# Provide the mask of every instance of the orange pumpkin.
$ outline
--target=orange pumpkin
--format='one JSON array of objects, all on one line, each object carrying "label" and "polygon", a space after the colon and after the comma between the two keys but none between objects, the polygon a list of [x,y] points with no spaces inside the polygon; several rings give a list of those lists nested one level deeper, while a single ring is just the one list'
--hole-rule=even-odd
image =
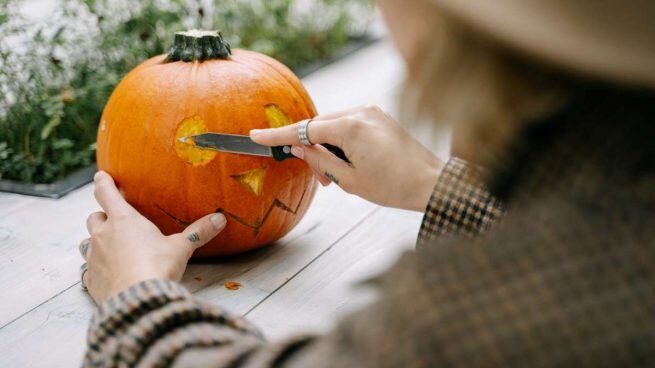
[{"label": "orange pumpkin", "polygon": [[113,92],[104,109],[98,130],[97,151],[97,166],[112,175],[129,203],[159,227],[164,234],[178,233],[194,220],[213,212],[223,212],[229,220],[226,229],[217,237],[195,253],[196,257],[233,254],[257,248],[282,237],[296,225],[305,212],[315,192],[317,184],[311,171],[303,161],[294,158],[279,162],[270,158],[204,150],[176,140],[181,137],[209,131],[247,135],[251,129],[277,127],[315,116],[315,108],[302,84],[290,70],[272,58],[251,51],[231,50],[218,32],[189,31],[177,33],[170,53],[149,59],[127,74]]}]

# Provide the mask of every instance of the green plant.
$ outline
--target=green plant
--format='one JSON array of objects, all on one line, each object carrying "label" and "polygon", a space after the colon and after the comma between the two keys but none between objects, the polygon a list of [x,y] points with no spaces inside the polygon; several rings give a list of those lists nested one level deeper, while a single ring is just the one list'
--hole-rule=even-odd
[{"label": "green plant", "polygon": [[368,22],[357,22],[356,19],[366,19],[369,10],[367,1],[345,1],[329,0],[309,2],[305,7],[300,9],[294,0],[265,0],[260,1],[221,1],[214,14],[214,24],[224,32],[229,42],[234,45],[266,54],[275,58],[291,68],[297,68],[317,60],[328,58],[355,38],[364,34],[363,26]]},{"label": "green plant", "polygon": [[216,0],[212,2],[184,0],[63,0],[46,22],[27,19],[17,10],[23,0],[0,0],[0,149],[0,178],[35,183],[49,183],[61,178],[73,170],[89,165],[94,161],[97,126],[103,107],[113,89],[123,75],[146,58],[166,52],[171,43],[174,31],[192,28],[222,29],[233,47],[242,47],[268,54],[294,68],[331,56],[346,44],[363,35],[369,17],[368,0],[316,0],[310,1],[278,0]]}]

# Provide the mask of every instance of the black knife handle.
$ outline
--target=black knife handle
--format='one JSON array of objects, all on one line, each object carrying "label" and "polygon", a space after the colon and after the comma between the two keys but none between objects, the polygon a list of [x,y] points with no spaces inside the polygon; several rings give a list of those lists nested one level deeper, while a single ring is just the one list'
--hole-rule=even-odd
[{"label": "black knife handle", "polygon": [[[282,161],[288,158],[295,157],[290,153],[291,146],[272,146],[271,150],[273,158],[277,161]],[[332,145],[325,143],[327,144],[322,144],[322,146],[339,158],[349,163],[350,162],[342,149],[336,146]]]},{"label": "black knife handle", "polygon": [[342,160],[348,163],[351,163],[342,149],[336,146],[326,143],[322,144],[320,144],[324,147],[329,151]]},{"label": "black knife handle", "polygon": [[295,157],[290,153],[291,146],[272,146],[271,149],[272,157],[277,161],[282,161],[288,158]]}]

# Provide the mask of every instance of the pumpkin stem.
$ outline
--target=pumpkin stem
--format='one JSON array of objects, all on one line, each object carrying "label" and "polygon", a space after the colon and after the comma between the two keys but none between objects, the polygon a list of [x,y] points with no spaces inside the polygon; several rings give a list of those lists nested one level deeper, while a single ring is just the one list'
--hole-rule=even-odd
[{"label": "pumpkin stem", "polygon": [[216,31],[207,31],[194,29],[182,32],[176,32],[173,44],[166,58],[165,62],[182,61],[186,62],[203,61],[213,59],[226,59],[231,53],[230,45],[224,40],[220,32]]}]

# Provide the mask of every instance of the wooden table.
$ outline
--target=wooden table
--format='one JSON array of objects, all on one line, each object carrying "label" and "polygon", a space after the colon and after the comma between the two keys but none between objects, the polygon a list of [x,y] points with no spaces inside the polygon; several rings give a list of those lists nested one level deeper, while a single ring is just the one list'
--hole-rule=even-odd
[{"label": "wooden table", "polygon": [[[182,283],[200,298],[246,316],[260,327],[271,340],[301,331],[323,331],[330,328],[339,317],[374,298],[369,290],[353,287],[356,281],[378,273],[390,264],[401,251],[413,248],[422,214],[380,207],[344,192],[334,185],[320,190],[306,215],[296,228],[281,240],[262,250],[209,263],[191,263]],[[0,367],[69,367],[78,365],[84,352],[86,328],[95,306],[88,295],[79,288],[78,268],[82,261],[78,253],[78,241],[88,236],[85,227],[86,216],[99,208],[93,198],[90,184],[59,200],[43,199],[0,193],[0,337]],[[376,103],[393,114],[395,95],[403,74],[401,62],[388,41],[381,41],[309,76],[303,81],[322,113],[367,103]],[[238,281],[243,287],[233,292],[223,287],[226,281]]]}]

